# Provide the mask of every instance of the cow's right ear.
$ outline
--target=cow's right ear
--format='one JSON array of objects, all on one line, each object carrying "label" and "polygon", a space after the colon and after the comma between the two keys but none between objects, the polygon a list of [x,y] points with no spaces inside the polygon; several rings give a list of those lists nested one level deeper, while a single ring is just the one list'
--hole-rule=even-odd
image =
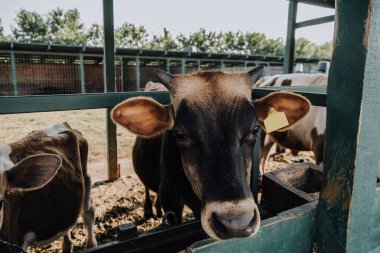
[{"label": "cow's right ear", "polygon": [[146,138],[150,138],[160,134],[174,126],[174,119],[172,107],[169,105],[162,105],[151,98],[143,97],[137,97],[135,98],[128,99],[115,106],[111,113],[111,117],[114,122],[126,128],[133,133]]},{"label": "cow's right ear", "polygon": [[22,160],[10,169],[4,172],[6,186],[7,190],[12,191],[12,190],[27,191],[36,190],[42,188],[52,180],[56,174],[62,163],[62,159],[58,155],[46,154],[40,154],[38,155],[33,155],[29,156]]}]

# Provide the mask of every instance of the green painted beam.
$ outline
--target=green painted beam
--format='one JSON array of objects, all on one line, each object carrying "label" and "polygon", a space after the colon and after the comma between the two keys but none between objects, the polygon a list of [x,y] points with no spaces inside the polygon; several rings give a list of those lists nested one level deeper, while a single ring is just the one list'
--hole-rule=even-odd
[{"label": "green painted beam", "polygon": [[207,240],[198,242],[191,246],[187,252],[216,253],[246,252],[267,253],[271,252],[292,253],[300,253],[311,252],[315,227],[315,222],[316,202],[312,202],[280,214],[278,216],[262,221],[261,227],[258,233],[253,237],[237,239],[233,239],[222,241]]},{"label": "green painted beam", "polygon": [[85,89],[85,74],[83,58],[83,54],[80,54],[79,56],[80,62],[79,66],[80,74],[80,81],[81,89],[81,93],[85,93],[86,92]]},{"label": "green painted beam", "polygon": [[380,91],[379,87],[380,79],[380,53],[379,49],[380,37],[380,0],[357,0],[348,2],[341,0],[337,0],[336,18],[337,22],[334,48],[328,83],[327,116],[327,125],[325,139],[325,151],[324,176],[318,209],[317,222],[317,245],[318,252],[368,252],[370,248],[371,214],[374,207],[377,165],[380,155],[380,137],[378,129],[380,121]]},{"label": "green painted beam", "polygon": [[25,96],[14,96],[0,97],[0,114],[28,113],[37,112],[62,111],[105,108],[113,108],[115,105],[128,98],[139,96],[151,97],[164,104],[170,103],[170,95],[166,92],[131,92],[127,93],[117,93],[95,94],[58,95]]},{"label": "green painted beam", "polygon": [[318,6],[320,7],[335,8],[335,0],[290,0],[292,1],[296,1],[300,3],[312,5]]},{"label": "green painted beam", "polygon": [[284,65],[283,72],[286,73],[292,73],[293,71],[294,54],[295,44],[295,27],[297,16],[297,10],[298,2],[296,1],[289,1],[288,12],[287,34],[285,50],[284,55]]},{"label": "green painted beam", "polygon": [[[115,92],[116,88],[115,81],[115,58],[114,35],[114,28],[113,5],[113,0],[103,0],[103,13],[104,35],[104,78],[105,92]],[[117,165],[117,151],[116,130],[116,126],[110,118],[109,110],[107,108],[105,117],[106,117],[107,140],[108,174],[108,180],[112,181],[117,179],[116,175]]]},{"label": "green painted beam", "polygon": [[271,87],[255,88],[252,93],[252,98],[255,99],[259,99],[267,95],[272,92],[279,91],[288,91],[297,93],[304,96],[308,98],[313,105],[318,106],[326,106],[326,96],[327,98],[326,92],[327,86],[320,85],[318,85],[313,86],[297,86],[275,87]]},{"label": "green painted beam", "polygon": [[317,25],[326,23],[330,22],[334,22],[335,15],[331,15],[329,16],[328,16],[312,19],[296,23],[295,26],[296,29],[301,28]]}]

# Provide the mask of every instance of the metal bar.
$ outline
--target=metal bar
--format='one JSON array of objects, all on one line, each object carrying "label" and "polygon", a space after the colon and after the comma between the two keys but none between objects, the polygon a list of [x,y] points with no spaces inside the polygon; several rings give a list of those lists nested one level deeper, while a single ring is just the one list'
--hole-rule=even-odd
[{"label": "metal bar", "polygon": [[328,16],[312,19],[296,23],[295,25],[295,29],[317,25],[326,23],[330,22],[334,22],[335,15],[331,15],[329,16]]},{"label": "metal bar", "polygon": [[216,252],[220,253],[241,252],[270,252],[293,253],[299,253],[312,252],[313,239],[315,227],[316,202],[309,203],[279,214],[272,218],[266,219],[262,221],[259,233],[252,237],[242,238],[236,238],[232,240],[216,241],[212,240],[202,241],[193,244],[190,249],[187,249],[187,252],[195,252],[209,253]]},{"label": "metal bar", "polygon": [[[328,83],[328,94],[332,99],[327,99],[327,120],[325,136],[325,152],[323,180],[317,215],[317,252],[370,252],[370,232],[374,227],[371,216],[376,196],[376,175],[380,154],[380,138],[378,130],[380,115],[378,109],[380,105],[380,90],[378,85],[380,81],[380,53],[379,49],[380,37],[380,1],[362,0],[348,3],[344,1],[337,1],[337,21],[335,40],[334,50]],[[375,238],[378,245],[380,238]]]},{"label": "metal bar", "polygon": [[283,72],[286,73],[292,73],[293,71],[294,54],[295,44],[295,27],[297,15],[297,7],[298,3],[295,1],[289,1],[288,14],[287,34],[285,51],[284,60],[284,67]]},{"label": "metal bar", "polygon": [[15,57],[15,53],[11,51],[10,56],[11,54],[11,65],[12,71],[11,69],[12,79],[12,86],[13,94],[14,96],[18,96],[18,92],[17,77],[16,62]]},{"label": "metal bar", "polygon": [[121,92],[124,92],[124,62],[123,57],[120,57],[120,69],[121,67],[120,71],[121,87]]},{"label": "metal bar", "polygon": [[[103,0],[103,13],[104,35],[104,76],[105,92],[115,92],[115,64],[114,31],[113,1],[114,0]],[[112,181],[118,179],[115,172],[117,169],[117,153],[116,126],[110,118],[110,109],[106,109],[106,113],[107,144],[108,170],[108,180]]]},{"label": "metal bar", "polygon": [[139,57],[135,57],[135,61],[136,65],[135,70],[135,75],[136,79],[135,88],[136,91],[140,90],[140,73],[141,75],[140,70],[140,59]]},{"label": "metal bar", "polygon": [[185,59],[181,59],[181,72],[182,74],[186,74],[186,60]]},{"label": "metal bar", "polygon": [[271,87],[255,88],[252,93],[252,98],[254,99],[258,99],[263,97],[267,95],[272,92],[281,91],[288,91],[297,93],[304,96],[309,99],[312,105],[317,106],[321,106],[325,107],[326,105],[327,94],[326,92],[327,86],[321,86],[317,85],[319,86],[298,86],[276,87]]},{"label": "metal bar", "polygon": [[80,72],[80,81],[81,89],[81,93],[85,93],[85,75],[83,59],[83,54],[80,54],[80,66],[79,64]]},{"label": "metal bar", "polygon": [[103,12],[104,34],[104,76],[105,92],[115,92],[115,56],[114,49],[115,51],[114,44],[114,31],[113,8],[113,0],[103,0]]},{"label": "metal bar", "polygon": [[41,112],[75,110],[92,109],[105,108],[112,108],[125,99],[137,96],[144,96],[151,97],[161,103],[166,104],[170,103],[170,95],[166,92],[132,92],[128,93],[116,93],[94,94],[49,95],[35,96],[30,96],[14,97],[10,96],[6,97],[0,97],[0,114],[24,113]]},{"label": "metal bar", "polygon": [[300,3],[314,5],[319,7],[334,8],[335,8],[335,0],[290,0],[293,1],[298,1]]},{"label": "metal bar", "polygon": [[138,235],[137,237],[123,241],[112,242],[97,247],[84,250],[80,253],[103,253],[126,252],[178,252],[186,248],[197,241],[207,238],[207,236],[203,230],[200,221],[192,221],[177,226],[173,226],[162,230],[150,232]]},{"label": "metal bar", "polygon": [[201,71],[201,60],[197,60],[197,70],[200,71]]}]

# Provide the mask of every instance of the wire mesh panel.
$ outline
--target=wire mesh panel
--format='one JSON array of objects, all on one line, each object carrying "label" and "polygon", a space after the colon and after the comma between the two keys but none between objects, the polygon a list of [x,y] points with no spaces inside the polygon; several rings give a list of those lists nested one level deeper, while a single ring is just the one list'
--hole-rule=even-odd
[{"label": "wire mesh panel", "polygon": [[198,71],[199,69],[198,61],[186,61],[186,73],[193,73]]},{"label": "wire mesh panel", "polygon": [[145,87],[146,83],[151,82],[149,81],[156,82],[160,82],[154,73],[154,70],[157,69],[165,70],[166,68],[166,60],[158,59],[140,59],[140,82],[139,89]]},{"label": "wire mesh panel", "polygon": [[103,60],[102,56],[84,56],[83,58],[84,72],[85,92],[88,93],[104,93],[104,86],[103,65]]},{"label": "wire mesh panel", "polygon": [[169,65],[169,72],[172,74],[181,74],[182,72],[182,62],[178,60],[170,60]]},{"label": "wire mesh panel", "polygon": [[8,53],[1,53],[0,56],[0,96],[8,96],[13,95],[12,86],[12,74],[11,59],[11,55]]},{"label": "wire mesh panel", "polygon": [[245,63],[243,62],[227,62],[225,61],[223,65],[222,71],[234,73],[238,72],[242,72],[246,71]]},{"label": "wire mesh panel", "polygon": [[33,95],[56,94],[67,94],[80,92],[80,87],[79,58],[76,56],[63,55],[31,54],[16,53],[15,56],[18,93],[20,95]]},{"label": "wire mesh panel", "polygon": [[201,61],[200,70],[204,71],[209,70],[220,70],[222,65],[220,61]]}]

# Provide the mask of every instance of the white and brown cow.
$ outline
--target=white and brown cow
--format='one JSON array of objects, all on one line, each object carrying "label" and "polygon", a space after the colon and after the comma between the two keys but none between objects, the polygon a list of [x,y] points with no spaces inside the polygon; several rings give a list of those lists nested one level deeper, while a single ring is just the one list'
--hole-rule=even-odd
[{"label": "white and brown cow", "polygon": [[[265,168],[265,164],[270,151],[274,144],[277,144],[282,147],[290,149],[294,153],[301,151],[313,151],[316,163],[319,164],[323,163],[324,147],[324,140],[326,124],[326,107],[312,106],[310,112],[293,126],[284,131],[276,131],[269,134],[263,134],[261,140],[261,155],[260,170],[262,174]],[[254,87],[264,87],[299,86],[322,85],[327,85],[328,75],[319,73],[312,74],[296,73],[294,74],[284,74],[264,77],[260,79],[255,83]]]},{"label": "white and brown cow", "polygon": [[291,126],[304,116],[310,109],[310,102],[302,96],[287,92],[276,92],[256,101],[251,100],[252,87],[263,72],[263,67],[258,67],[246,73],[228,73],[208,71],[185,75],[172,75],[163,71],[156,71],[157,76],[169,91],[173,102],[168,105],[163,105],[150,98],[140,97],[129,99],[117,105],[112,111],[111,116],[114,121],[137,135],[141,145],[137,151],[145,160],[143,165],[158,169],[160,173],[160,181],[159,190],[161,203],[166,213],[173,212],[180,222],[184,203],[191,208],[195,216],[201,219],[202,226],[208,235],[217,239],[224,239],[249,236],[257,232],[260,225],[260,216],[250,188],[252,157],[255,136],[271,108],[282,111],[286,114]]},{"label": "white and brown cow", "polygon": [[73,129],[65,122],[44,130],[32,132],[20,140],[13,143],[0,145],[0,196],[1,206],[0,239],[14,245],[18,245],[25,250],[29,245],[43,246],[63,236],[63,252],[70,252],[72,247],[70,236],[70,228],[76,224],[79,215],[81,214],[88,233],[86,246],[91,247],[97,245],[93,230],[95,213],[91,202],[90,193],[91,185],[90,178],[87,173],[87,166],[88,146],[87,142],[79,132]]}]

